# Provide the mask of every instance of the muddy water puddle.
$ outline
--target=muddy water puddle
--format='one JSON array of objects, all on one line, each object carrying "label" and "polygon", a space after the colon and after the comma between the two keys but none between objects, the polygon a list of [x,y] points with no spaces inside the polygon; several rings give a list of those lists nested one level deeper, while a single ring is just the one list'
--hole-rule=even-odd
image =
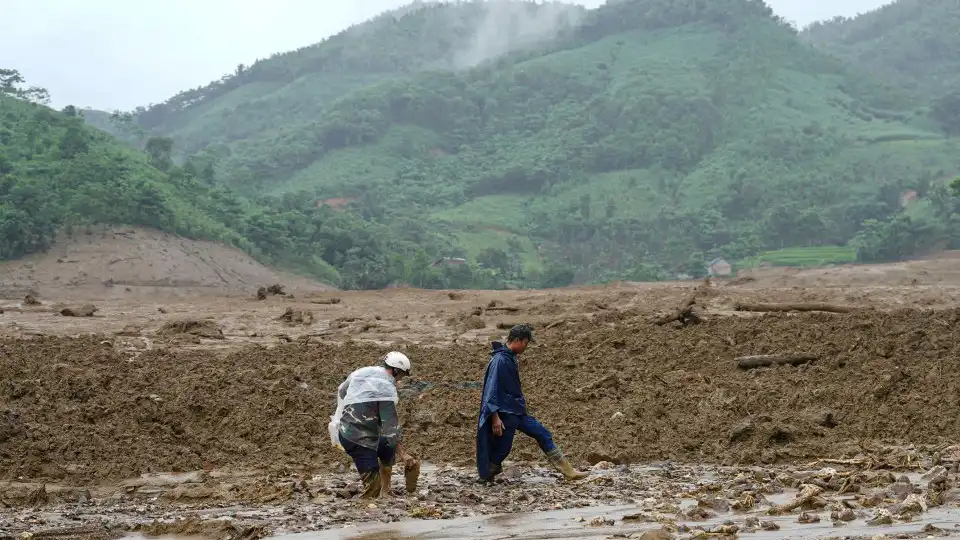
[{"label": "muddy water puddle", "polygon": [[[130,531],[128,538],[140,540],[139,534],[171,540],[192,540],[197,536],[234,540],[267,535],[274,540],[375,539],[467,539],[638,538],[642,533],[664,528],[677,538],[741,536],[760,539],[877,536],[911,538],[960,534],[960,493],[957,489],[957,472],[938,467],[924,478],[922,471],[887,471],[790,468],[786,467],[723,467],[661,463],[644,466],[618,466],[607,462],[596,465],[585,480],[567,483],[558,474],[536,463],[507,464],[502,479],[494,486],[478,485],[473,469],[424,463],[417,493],[403,493],[402,478],[395,478],[392,497],[367,502],[356,498],[359,481],[352,471],[289,477],[251,472],[212,471],[146,475],[110,486],[83,488],[45,485],[45,502],[34,497],[0,511],[0,537],[27,533],[38,536],[86,527],[92,530]],[[36,494],[39,484],[0,484],[0,502],[14,501],[13,494]]]},{"label": "muddy water puddle", "polygon": [[[635,506],[598,506],[579,509],[469,517],[447,520],[414,520],[388,525],[363,524],[332,530],[272,536],[272,540],[392,540],[411,539],[434,540],[480,539],[497,539],[538,540],[575,538],[587,540],[630,537],[661,528],[659,524],[631,524],[623,519],[637,512]],[[923,527],[930,525],[960,537],[960,509],[933,509],[921,518],[911,522],[884,526],[870,526],[863,520],[852,522],[843,526],[835,526],[828,520],[813,524],[799,524],[795,516],[768,517],[758,513],[752,515],[778,525],[780,529],[776,531],[760,530],[749,534],[749,538],[760,540],[836,537],[871,537],[882,535],[889,537],[904,534],[914,537],[927,537]],[[743,522],[746,516],[732,514],[696,523],[685,523],[690,527],[714,528],[730,521]]]}]

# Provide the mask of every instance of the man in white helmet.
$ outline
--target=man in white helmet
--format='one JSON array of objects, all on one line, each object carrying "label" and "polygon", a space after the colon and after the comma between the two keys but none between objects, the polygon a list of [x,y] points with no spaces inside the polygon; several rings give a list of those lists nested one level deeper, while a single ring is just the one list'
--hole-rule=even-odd
[{"label": "man in white helmet", "polygon": [[361,368],[351,373],[338,389],[338,408],[330,423],[331,442],[336,446],[340,446],[353,460],[364,484],[363,499],[389,495],[392,470],[398,452],[405,462],[412,459],[400,449],[402,435],[396,407],[398,399],[396,381],[411,372],[411,363],[407,355],[393,350],[381,358],[381,365]]}]

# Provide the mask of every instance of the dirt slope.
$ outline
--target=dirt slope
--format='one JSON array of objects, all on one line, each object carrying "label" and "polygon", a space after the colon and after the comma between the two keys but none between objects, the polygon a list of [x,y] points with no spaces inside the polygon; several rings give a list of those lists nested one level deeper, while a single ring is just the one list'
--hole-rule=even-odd
[{"label": "dirt slope", "polygon": [[[604,458],[621,462],[670,459],[749,463],[848,456],[883,443],[935,444],[960,438],[960,419],[957,415],[960,375],[950,366],[960,355],[960,310],[930,311],[906,310],[889,313],[774,315],[750,318],[718,318],[684,329],[652,326],[643,316],[592,329],[570,326],[541,332],[541,345],[524,357],[521,372],[532,412],[553,429],[558,443],[579,463]],[[351,369],[374,362],[383,349],[369,345],[293,344],[272,349],[256,347],[223,356],[204,351],[150,350],[132,360],[101,338],[0,341],[0,467],[6,478],[44,478],[74,481],[129,477],[147,471],[234,467],[326,469],[345,460],[330,448],[325,428],[336,386]],[[409,448],[432,462],[470,463],[473,455],[475,417],[487,351],[474,345],[407,349],[416,366],[416,380],[408,381],[401,404]],[[809,351],[820,358],[807,366],[741,371],[732,360],[739,355]],[[539,459],[537,447],[521,436],[513,457]],[[607,381],[592,389],[582,387],[600,379]]]},{"label": "dirt slope", "polygon": [[257,287],[279,282],[285,284],[288,290],[321,290],[329,287],[267,268],[236,248],[210,242],[195,241],[153,230],[138,228],[96,228],[89,235],[82,231],[71,238],[61,237],[47,253],[37,254],[15,261],[0,263],[0,297],[21,298],[28,292],[51,297],[73,295],[105,297],[120,296],[126,293],[162,293],[177,289],[199,289],[213,291],[219,294],[251,294]]}]

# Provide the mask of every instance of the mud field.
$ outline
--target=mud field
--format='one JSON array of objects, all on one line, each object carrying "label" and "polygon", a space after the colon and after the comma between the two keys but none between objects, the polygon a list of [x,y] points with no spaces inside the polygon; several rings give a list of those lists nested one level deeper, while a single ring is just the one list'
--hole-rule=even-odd
[{"label": "mud field", "polygon": [[[849,267],[793,272],[762,269],[736,279],[701,283],[630,284],[551,291],[418,291],[339,292],[299,281],[267,292],[277,274],[243,279],[224,289],[174,287],[94,286],[63,287],[47,282],[28,291],[8,289],[0,309],[0,536],[78,538],[167,535],[246,539],[303,533],[304,538],[653,538],[692,537],[928,537],[960,534],[960,494],[955,487],[960,459],[960,260],[943,259],[886,266]],[[417,493],[406,495],[395,472],[393,498],[372,503],[354,498],[360,485],[347,457],[331,448],[325,426],[335,405],[335,388],[352,369],[371,364],[390,347],[404,350],[414,362],[414,376],[401,383],[401,416],[408,450],[426,462]],[[576,465],[592,470],[588,479],[570,484],[546,468],[534,443],[519,436],[502,482],[491,488],[474,483],[474,426],[489,342],[517,321],[533,323],[539,343],[520,359],[527,402]],[[809,311],[769,312],[787,305]]]}]

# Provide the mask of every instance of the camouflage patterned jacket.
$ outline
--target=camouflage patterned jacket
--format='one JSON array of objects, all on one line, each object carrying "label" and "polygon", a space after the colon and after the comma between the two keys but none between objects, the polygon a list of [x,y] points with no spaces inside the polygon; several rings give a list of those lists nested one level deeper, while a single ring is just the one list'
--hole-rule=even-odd
[{"label": "camouflage patterned jacket", "polygon": [[[388,445],[394,448],[401,442],[402,436],[396,405],[390,401],[374,401],[349,405],[344,408],[339,429],[341,437],[360,446],[374,450],[378,448],[380,437],[385,438]],[[344,382],[339,389],[340,398],[345,397],[349,382]]]}]

